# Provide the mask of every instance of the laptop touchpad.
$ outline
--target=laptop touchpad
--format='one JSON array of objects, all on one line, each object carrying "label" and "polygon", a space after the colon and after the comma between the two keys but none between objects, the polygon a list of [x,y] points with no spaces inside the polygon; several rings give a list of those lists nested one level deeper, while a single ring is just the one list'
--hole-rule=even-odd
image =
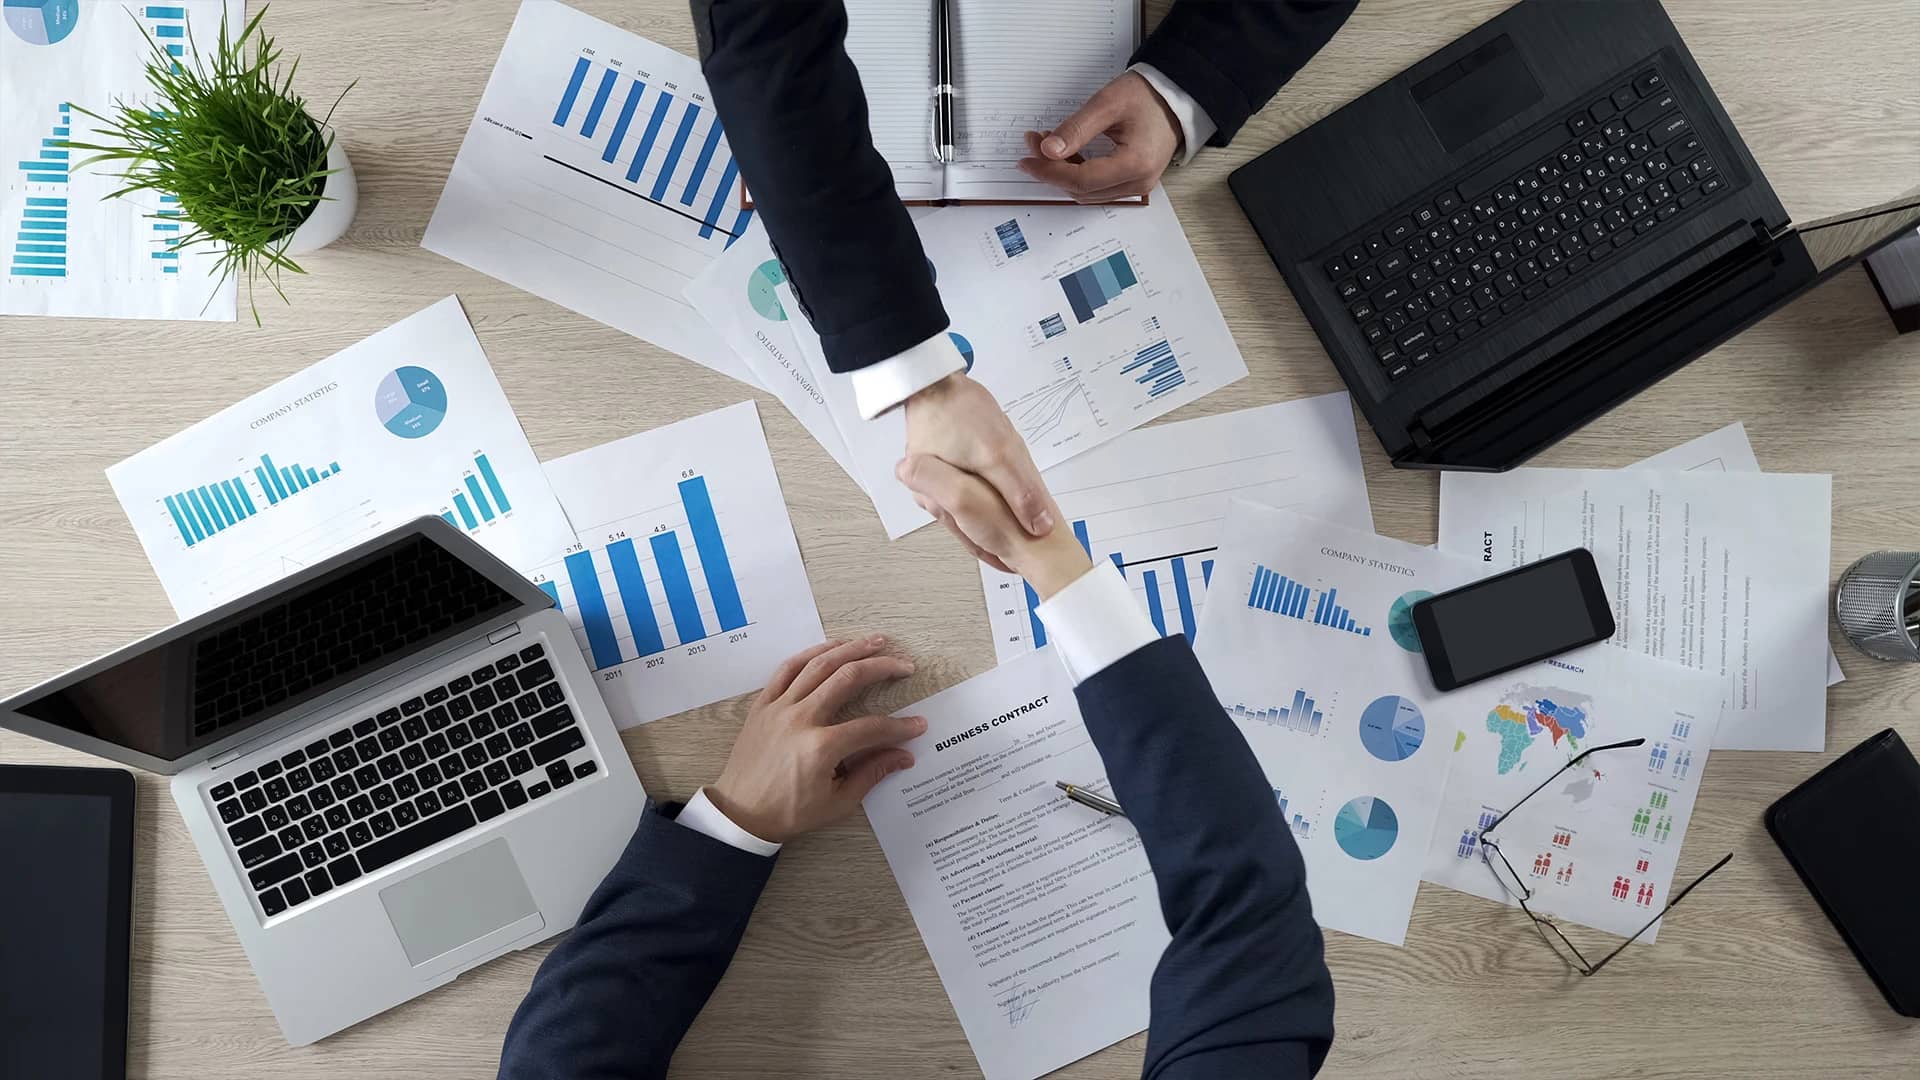
[{"label": "laptop touchpad", "polygon": [[1509,35],[1502,34],[1450,65],[1412,85],[1412,94],[1445,150],[1450,154],[1540,100],[1543,92]]},{"label": "laptop touchpad", "polygon": [[413,967],[421,967],[443,958],[445,963],[456,964],[481,956],[545,926],[505,838],[498,838],[380,891],[381,901]]}]

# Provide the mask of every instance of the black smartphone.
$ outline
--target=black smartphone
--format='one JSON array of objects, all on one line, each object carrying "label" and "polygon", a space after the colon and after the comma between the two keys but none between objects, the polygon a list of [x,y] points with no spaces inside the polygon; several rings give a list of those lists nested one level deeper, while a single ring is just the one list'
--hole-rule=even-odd
[{"label": "black smartphone", "polygon": [[1412,609],[1413,624],[1436,687],[1446,692],[1613,636],[1615,625],[1593,555],[1580,547],[1415,603]]}]

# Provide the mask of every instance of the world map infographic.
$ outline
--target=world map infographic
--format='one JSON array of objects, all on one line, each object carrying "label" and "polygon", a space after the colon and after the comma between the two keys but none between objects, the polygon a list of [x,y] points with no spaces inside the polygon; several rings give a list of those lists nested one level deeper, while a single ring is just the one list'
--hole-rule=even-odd
[{"label": "world map infographic", "polygon": [[1579,751],[1581,741],[1587,737],[1592,700],[1589,696],[1560,689],[1518,684],[1508,689],[1486,715],[1486,728],[1500,739],[1497,772],[1503,776],[1524,767],[1524,757],[1543,733],[1549,736],[1551,745],[1558,748],[1564,739],[1569,750]]}]

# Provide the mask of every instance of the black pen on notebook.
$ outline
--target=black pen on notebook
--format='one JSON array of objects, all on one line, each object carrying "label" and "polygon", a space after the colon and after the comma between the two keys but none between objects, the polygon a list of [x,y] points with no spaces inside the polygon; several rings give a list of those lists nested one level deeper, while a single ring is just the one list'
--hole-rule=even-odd
[{"label": "black pen on notebook", "polygon": [[950,163],[954,157],[954,113],[955,91],[953,80],[952,36],[950,0],[936,0],[934,32],[935,43],[934,100],[932,149],[935,159],[942,164]]},{"label": "black pen on notebook", "polygon": [[1111,799],[1089,790],[1063,781],[1056,781],[1056,787],[1065,792],[1068,799],[1112,816],[1125,816],[1123,809],[1119,804]]}]

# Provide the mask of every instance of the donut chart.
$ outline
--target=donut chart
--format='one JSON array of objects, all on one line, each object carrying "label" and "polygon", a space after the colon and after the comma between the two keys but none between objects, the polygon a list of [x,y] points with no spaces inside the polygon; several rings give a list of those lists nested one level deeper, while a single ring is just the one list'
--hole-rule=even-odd
[{"label": "donut chart", "polygon": [[375,409],[378,420],[393,435],[407,439],[418,439],[431,434],[445,418],[448,406],[448,396],[444,385],[434,373],[422,367],[403,366],[387,374],[375,390]]}]

